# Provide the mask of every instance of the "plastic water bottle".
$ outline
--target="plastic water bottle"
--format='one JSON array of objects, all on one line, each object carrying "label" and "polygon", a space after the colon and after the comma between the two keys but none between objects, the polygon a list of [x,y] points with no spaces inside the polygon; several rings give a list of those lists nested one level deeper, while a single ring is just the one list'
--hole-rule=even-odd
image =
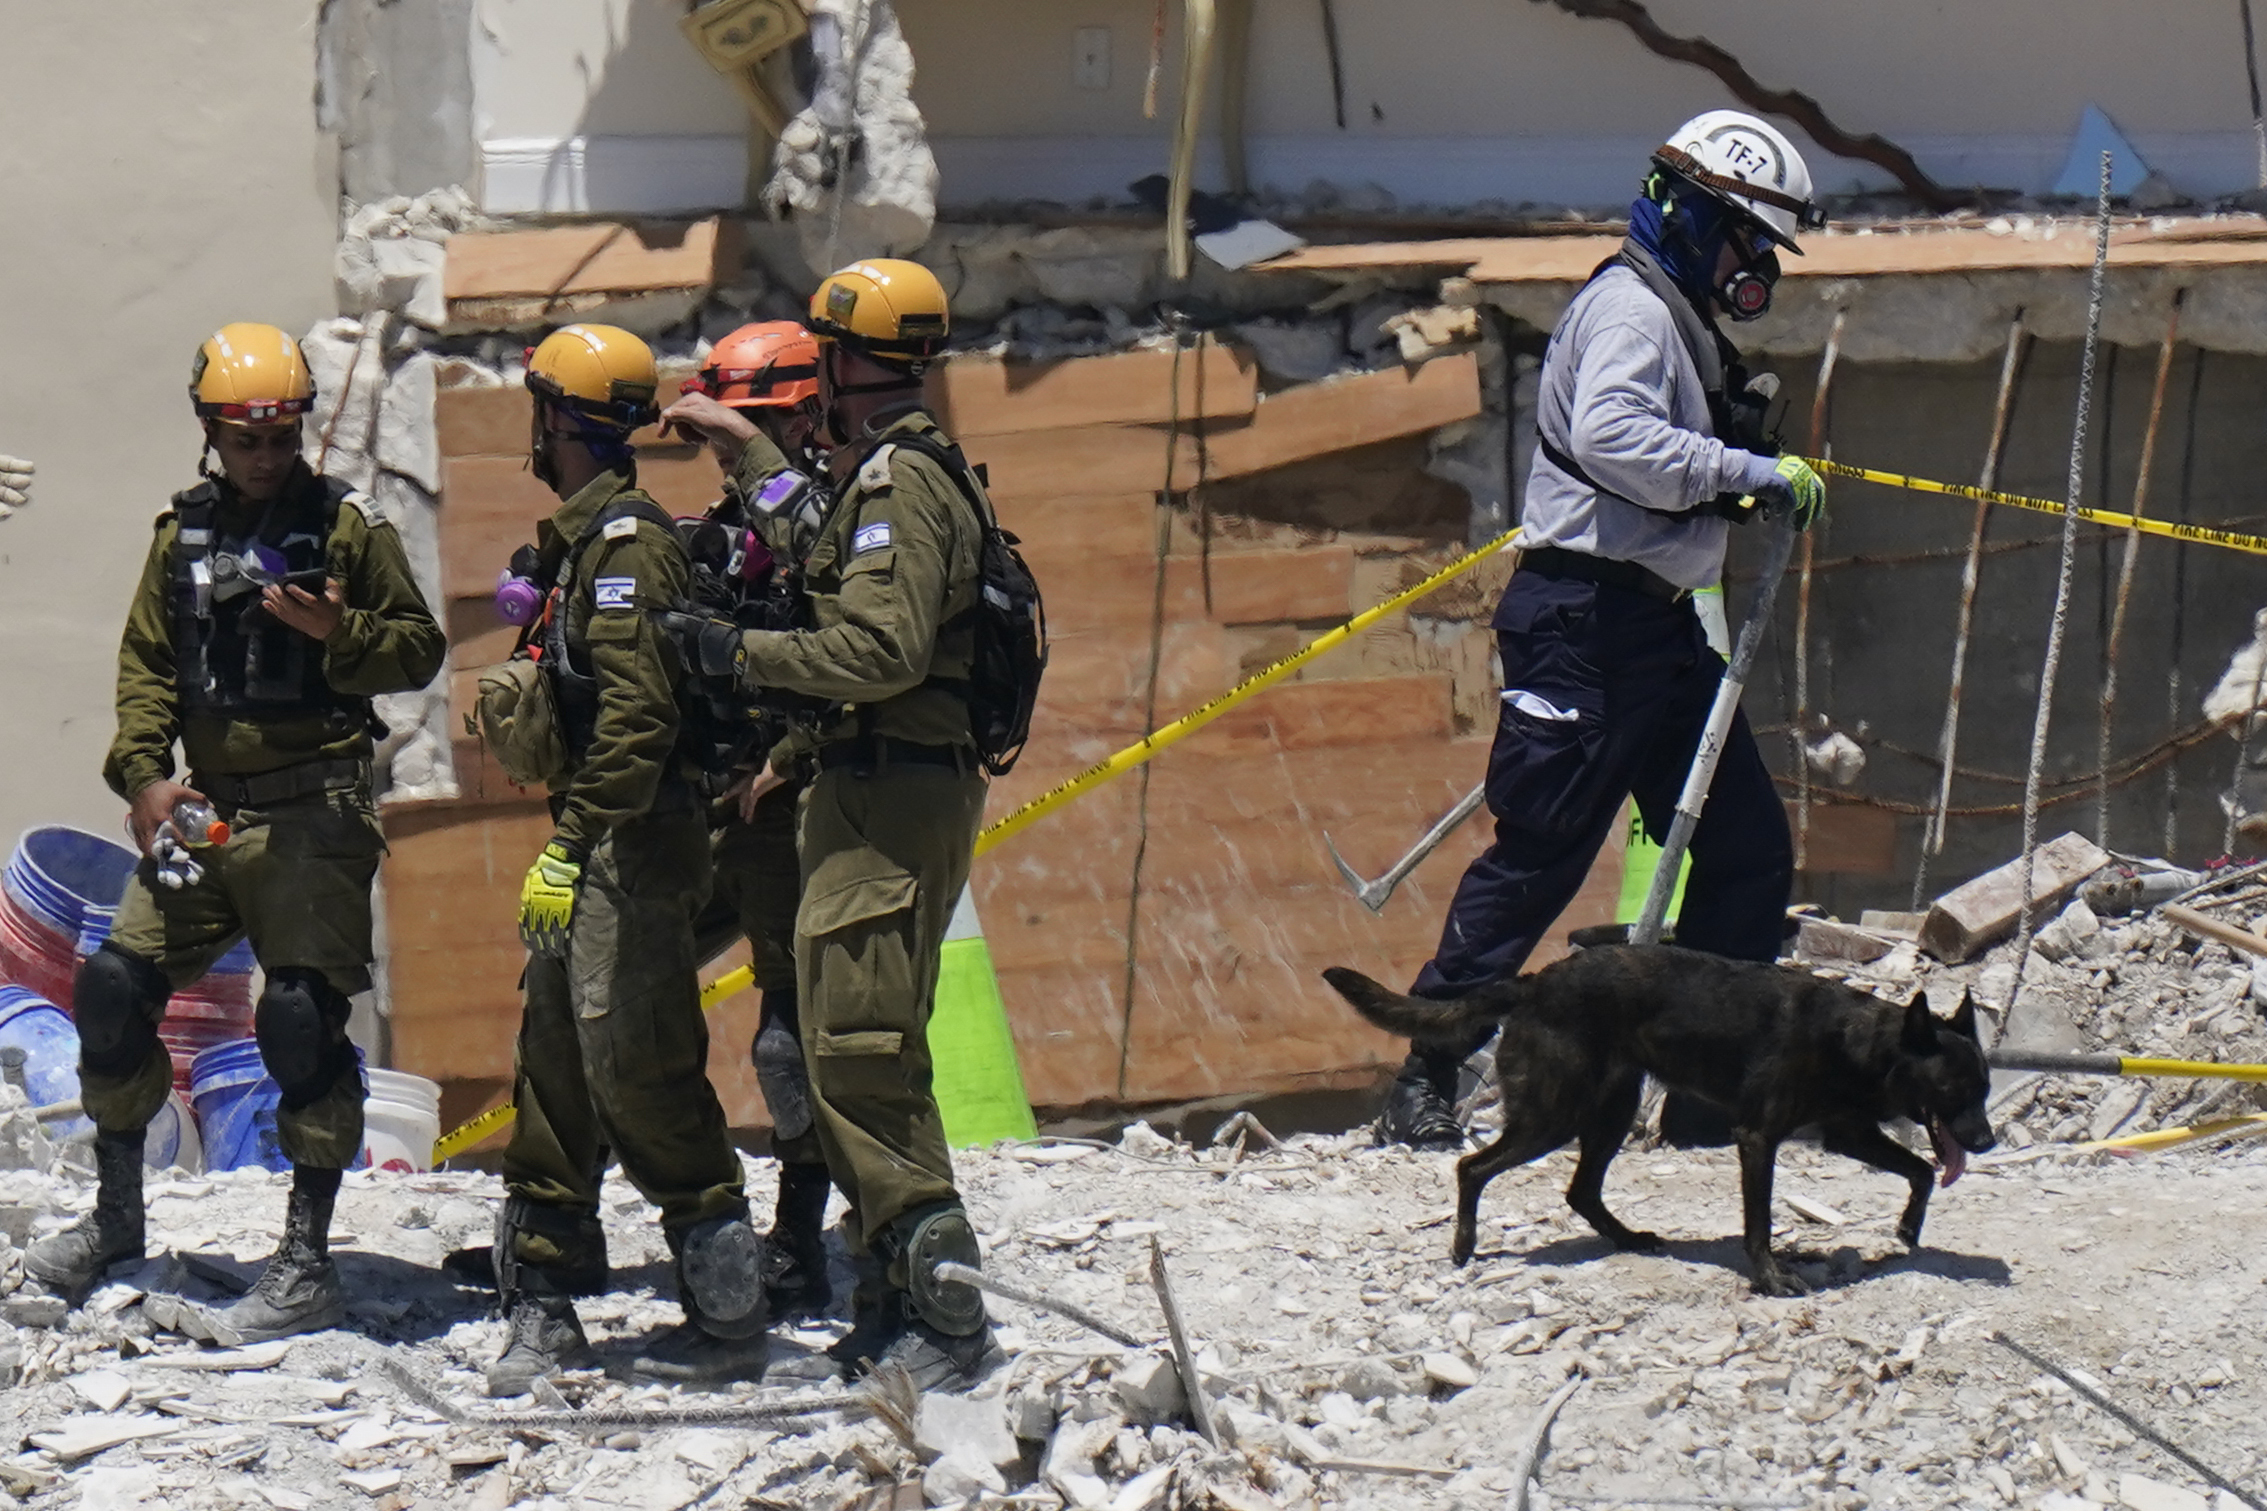
[{"label": "plastic water bottle", "polygon": [[175,834],[183,844],[191,848],[204,848],[225,845],[231,836],[231,829],[209,803],[193,799],[183,799],[172,809],[171,822]]}]

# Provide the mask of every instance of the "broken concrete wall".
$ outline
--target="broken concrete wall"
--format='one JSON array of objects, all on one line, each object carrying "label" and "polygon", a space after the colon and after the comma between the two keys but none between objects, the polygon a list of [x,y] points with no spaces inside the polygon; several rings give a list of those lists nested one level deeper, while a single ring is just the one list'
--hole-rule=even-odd
[{"label": "broken concrete wall", "polygon": [[337,137],[340,193],[356,205],[477,181],[479,157],[474,127],[471,61],[474,0],[439,0],[407,5],[391,0],[324,0],[318,23],[317,111],[323,128]]},{"label": "broken concrete wall", "polygon": [[[1810,705],[1866,750],[1866,770],[1848,790],[1821,791],[1812,812],[1817,863],[1805,893],[1840,913],[1908,905],[1923,819],[1908,810],[1932,804],[1961,570],[1974,512],[1967,503],[1836,480],[1815,549],[1811,594]],[[2237,742],[2208,726],[2202,701],[2251,630],[2263,597],[2255,556],[2144,537],[2119,661],[2108,848],[2195,864],[2223,852],[2227,819],[2218,802],[2233,776]],[[2019,810],[2056,574],[2060,524],[2054,516],[1997,508],[1991,513],[1969,658],[1948,849],[1930,863],[1932,894],[1997,864],[2020,847]],[[2000,362],[1844,365],[1835,377],[1827,431],[1836,459],[1929,477],[1973,482],[1987,442]],[[2150,515],[2257,531],[2252,438],[2267,389],[2267,361],[2183,347],[2176,353],[2148,498]],[[2124,535],[2082,526],[2046,770],[2045,832],[2097,833],[2094,784],[2107,631]],[[2056,341],[2034,347],[2022,369],[1999,487],[2058,500],[2065,490],[2079,351]],[[2103,352],[2083,503],[2111,510],[2131,506],[2157,354],[2124,346]],[[1791,772],[1784,728],[1792,701],[1799,577],[1789,576],[1745,702],[1776,771]],[[1783,363],[1790,440],[1807,448],[1814,366]],[[1731,615],[1741,615],[1761,538],[1745,532],[1733,538]]]},{"label": "broken concrete wall", "polygon": [[[470,222],[469,198],[453,187],[410,199],[398,195],[353,213],[333,258],[340,315],[309,330],[303,342],[319,394],[304,437],[310,462],[368,494],[379,514],[399,530],[420,587],[435,607],[443,603],[438,514],[443,465],[436,430],[437,358],[424,349],[448,320],[441,277],[447,239]],[[390,730],[378,748],[379,790],[384,801],[455,796],[447,674],[426,689],[380,697],[377,711]]]},{"label": "broken concrete wall", "polygon": [[819,275],[861,257],[910,255],[926,241],[935,220],[939,173],[913,93],[915,64],[889,0],[811,0],[809,44],[814,76],[809,103],[788,122],[776,144],[764,201],[777,213],[792,214],[805,264]]}]

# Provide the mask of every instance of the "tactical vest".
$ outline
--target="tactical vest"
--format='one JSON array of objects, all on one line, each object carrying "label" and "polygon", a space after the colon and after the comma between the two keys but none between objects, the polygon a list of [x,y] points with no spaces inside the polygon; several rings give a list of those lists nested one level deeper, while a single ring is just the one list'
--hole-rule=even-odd
[{"label": "tactical vest", "polygon": [[332,714],[345,726],[369,722],[369,700],[335,691],[326,680],[323,647],[307,635],[279,623],[261,607],[263,587],[292,574],[326,569],[330,535],[352,488],[336,479],[316,478],[311,486],[297,483],[268,508],[245,538],[223,539],[217,525],[220,488],[210,479],[174,497],[175,536],[171,575],[172,623],[178,692],[184,711],[244,721]]}]

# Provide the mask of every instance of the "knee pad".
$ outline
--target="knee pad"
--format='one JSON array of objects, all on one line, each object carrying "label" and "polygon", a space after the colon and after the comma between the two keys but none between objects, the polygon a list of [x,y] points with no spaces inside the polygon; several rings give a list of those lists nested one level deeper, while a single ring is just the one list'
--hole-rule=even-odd
[{"label": "knee pad", "polygon": [[74,982],[73,1013],[81,1042],[82,1061],[91,1072],[113,1078],[128,1077],[138,1070],[157,1041],[157,1029],[171,992],[170,984],[155,964],[106,943],[80,965]]},{"label": "knee pad", "polygon": [[680,1297],[689,1317],[713,1337],[736,1340],[752,1338],[766,1331],[769,1322],[762,1280],[766,1271],[764,1242],[743,1215],[708,1218],[666,1235],[676,1255]]},{"label": "knee pad", "polygon": [[255,1008],[255,1036],[266,1068],[281,1090],[283,1105],[296,1110],[313,1103],[331,1090],[340,1076],[353,1068],[353,1051],[344,1031],[351,1004],[316,970],[285,967],[269,975]]},{"label": "knee pad", "polygon": [[938,1277],[936,1267],[947,1261],[974,1269],[981,1268],[981,1256],[976,1237],[963,1209],[954,1205],[925,1208],[894,1223],[885,1244],[901,1249],[906,1267],[906,1295],[919,1318],[947,1336],[971,1336],[983,1327],[986,1317],[982,1294],[970,1284]]}]

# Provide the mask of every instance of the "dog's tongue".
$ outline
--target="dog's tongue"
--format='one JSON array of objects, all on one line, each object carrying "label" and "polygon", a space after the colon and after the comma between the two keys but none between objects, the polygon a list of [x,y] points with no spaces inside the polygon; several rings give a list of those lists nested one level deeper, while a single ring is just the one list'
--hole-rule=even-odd
[{"label": "dog's tongue", "polygon": [[1964,1174],[1966,1167],[1966,1152],[1947,1132],[1941,1122],[1932,1118],[1929,1124],[1930,1135],[1940,1170],[1939,1181],[1940,1188],[1948,1188]]}]

